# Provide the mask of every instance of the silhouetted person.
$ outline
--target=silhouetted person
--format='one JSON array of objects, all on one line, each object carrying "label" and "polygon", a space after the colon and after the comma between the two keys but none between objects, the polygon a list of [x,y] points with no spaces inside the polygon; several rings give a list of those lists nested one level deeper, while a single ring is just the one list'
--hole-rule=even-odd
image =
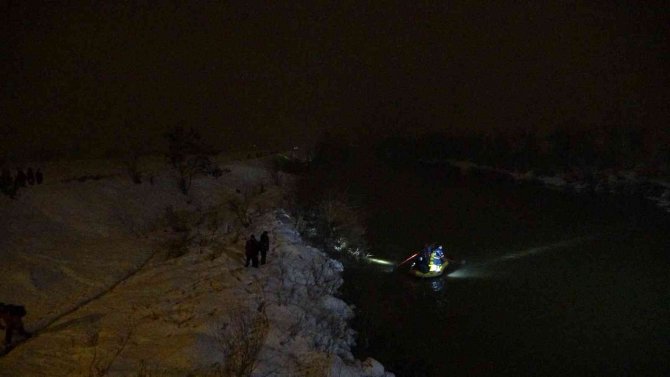
[{"label": "silhouetted person", "polygon": [[23,171],[22,169],[17,169],[17,174],[14,181],[16,189],[17,188],[22,187],[26,187],[27,176],[26,175]]},{"label": "silhouetted person", "polygon": [[5,329],[5,341],[4,339],[5,350],[8,350],[11,345],[13,336],[15,332],[26,338],[30,338],[31,334],[25,331],[22,319],[26,314],[25,306],[11,305],[6,305],[0,302],[0,329]]},{"label": "silhouetted person", "polygon": [[416,268],[421,272],[425,273],[429,271],[429,266],[431,255],[433,249],[433,245],[425,244],[424,247],[416,258],[415,262],[416,264]]},{"label": "silhouetted person", "polygon": [[0,177],[0,190],[8,196],[12,188],[13,184],[12,176],[8,168],[3,168]]},{"label": "silhouetted person", "polygon": [[38,168],[36,171],[35,176],[36,182],[37,184],[41,184],[43,181],[43,175],[40,169]]},{"label": "silhouetted person", "polygon": [[245,250],[246,260],[245,267],[249,267],[250,261],[253,267],[258,268],[259,266],[258,253],[259,255],[259,244],[254,235],[251,235],[247,241],[245,245]]},{"label": "silhouetted person", "polygon": [[27,183],[30,185],[34,185],[35,183],[35,177],[34,172],[32,168],[28,168],[27,173]]},{"label": "silhouetted person", "polygon": [[268,233],[269,232],[265,231],[261,234],[259,245],[261,258],[260,259],[260,264],[262,265],[266,263],[266,257],[267,253],[269,250],[269,238]]}]

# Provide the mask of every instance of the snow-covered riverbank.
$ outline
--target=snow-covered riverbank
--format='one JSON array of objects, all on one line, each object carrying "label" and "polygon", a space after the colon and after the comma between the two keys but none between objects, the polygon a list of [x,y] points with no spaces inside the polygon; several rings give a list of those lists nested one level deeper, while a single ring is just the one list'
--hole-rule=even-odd
[{"label": "snow-covered riverbank", "polygon": [[446,160],[444,161],[421,161],[430,165],[447,164],[457,168],[464,174],[469,174],[474,171],[506,177],[514,181],[531,182],[538,182],[549,188],[560,190],[566,190],[580,193],[590,191],[595,193],[633,195],[642,197],[650,201],[663,210],[670,213],[670,183],[666,180],[641,176],[630,170],[613,171],[611,170],[594,173],[587,179],[583,173],[576,172],[546,176],[536,174],[532,171],[524,172],[518,172],[476,164],[468,161],[454,160]]},{"label": "snow-covered riverbank", "polygon": [[[230,172],[219,178],[198,177],[189,196],[183,196],[177,189],[172,171],[154,170],[152,184],[133,185],[125,175],[96,172],[109,178],[84,182],[55,179],[25,190],[18,199],[0,198],[0,251],[3,261],[0,283],[0,301],[26,305],[29,313],[25,319],[27,329],[38,333],[0,359],[0,376],[184,376],[220,376],[231,362],[253,364],[252,376],[392,376],[375,360],[356,361],[350,351],[355,335],[346,322],[354,315],[348,305],[333,295],[341,284],[342,265],[303,242],[288,214],[280,208],[286,194],[283,187],[277,187],[265,161],[257,160],[229,163]],[[258,269],[243,267],[244,242],[250,233],[258,234],[266,229],[272,240],[267,264]],[[244,199],[253,223],[239,234],[227,204]],[[189,233],[176,234],[164,220],[167,208],[196,220]],[[168,247],[183,237],[189,240],[182,257],[168,257]],[[238,344],[249,346],[240,357]]]}]

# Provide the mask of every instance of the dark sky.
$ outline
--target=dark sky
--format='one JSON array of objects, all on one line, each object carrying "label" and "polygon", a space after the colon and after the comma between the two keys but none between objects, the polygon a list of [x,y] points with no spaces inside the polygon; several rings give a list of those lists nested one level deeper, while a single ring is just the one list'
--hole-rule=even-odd
[{"label": "dark sky", "polygon": [[570,126],[583,127],[631,124],[648,128],[668,125],[670,99],[667,66],[669,12],[662,2],[641,5],[634,2],[557,2],[551,6],[542,1],[516,2],[418,2],[309,1],[277,2],[225,1],[211,2],[105,1],[95,5],[71,2],[2,1],[2,114],[0,134],[6,149],[73,149],[103,153],[123,140],[157,140],[163,130],[179,125],[196,127],[213,142],[264,145],[272,141],[282,145],[309,140],[328,127],[362,128],[374,125],[385,133],[399,111],[403,127],[426,129],[484,130],[493,128]]}]

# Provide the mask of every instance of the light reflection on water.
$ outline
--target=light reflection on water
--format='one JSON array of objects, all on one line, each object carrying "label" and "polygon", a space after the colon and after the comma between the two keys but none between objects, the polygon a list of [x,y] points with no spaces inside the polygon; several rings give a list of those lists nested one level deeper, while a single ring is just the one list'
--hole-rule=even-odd
[{"label": "light reflection on water", "polygon": [[582,237],[578,237],[558,242],[543,246],[531,248],[516,252],[506,254],[485,264],[492,264],[512,260],[556,250],[567,247],[576,245],[580,243],[591,239],[595,239],[597,237],[592,237],[586,238]]},{"label": "light reflection on water", "polygon": [[442,291],[445,285],[445,283],[444,279],[440,279],[442,278],[438,279],[434,279],[431,283],[431,287],[434,292],[438,292]]},{"label": "light reflection on water", "polygon": [[[658,223],[639,208],[609,208],[609,200],[590,202],[529,187],[488,185],[457,179],[437,183],[443,186],[432,189],[432,174],[428,180],[394,179],[399,185],[375,186],[371,211],[379,216],[370,216],[369,240],[379,253],[374,257],[381,261],[393,261],[395,274],[385,274],[388,264],[375,263],[347,270],[345,297],[358,307],[354,328],[361,333],[360,357],[376,357],[398,375],[429,376],[560,376],[583,375],[603,367],[617,375],[633,375],[628,366],[647,362],[658,370],[668,365],[667,321],[656,314],[668,308],[667,292],[659,290],[658,286],[667,286],[667,252],[670,248],[664,221]],[[419,279],[406,273],[407,265],[396,268],[422,241],[439,239],[458,258],[467,258],[468,263],[441,277],[433,279]],[[409,181],[423,184],[415,187],[405,185]]]},{"label": "light reflection on water", "polygon": [[474,279],[489,278],[493,277],[493,274],[482,269],[478,269],[473,266],[464,266],[453,272],[448,275],[448,278],[453,279]]},{"label": "light reflection on water", "polygon": [[569,239],[543,246],[530,248],[524,250],[508,253],[496,258],[473,263],[463,266],[447,276],[452,279],[486,279],[501,278],[505,276],[506,271],[500,269],[503,262],[512,262],[527,257],[533,256],[547,252],[574,246],[582,242],[593,239],[595,237],[585,238],[582,237]]}]

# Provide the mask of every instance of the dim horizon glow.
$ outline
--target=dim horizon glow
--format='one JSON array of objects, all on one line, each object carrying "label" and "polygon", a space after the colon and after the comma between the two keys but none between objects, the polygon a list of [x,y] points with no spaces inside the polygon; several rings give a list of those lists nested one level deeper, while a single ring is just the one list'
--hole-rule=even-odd
[{"label": "dim horizon glow", "polygon": [[159,4],[146,8],[123,2],[112,2],[106,6],[73,7],[17,1],[3,7],[6,24],[1,67],[5,80],[0,99],[5,127],[0,127],[0,149],[21,153],[103,155],[114,152],[126,140],[148,148],[161,142],[161,135],[178,125],[197,128],[205,138],[226,148],[254,145],[270,148],[313,142],[324,130],[335,129],[354,133],[363,128],[381,133],[426,131],[487,132],[497,129],[564,127],[578,130],[588,125],[610,127],[620,123],[662,129],[668,120],[668,94],[665,46],[668,40],[667,8],[648,3],[588,4],[572,7],[550,2],[509,3],[486,6],[472,2],[375,6],[363,3],[330,5],[298,1],[280,5],[250,2],[197,2],[187,7]]}]

